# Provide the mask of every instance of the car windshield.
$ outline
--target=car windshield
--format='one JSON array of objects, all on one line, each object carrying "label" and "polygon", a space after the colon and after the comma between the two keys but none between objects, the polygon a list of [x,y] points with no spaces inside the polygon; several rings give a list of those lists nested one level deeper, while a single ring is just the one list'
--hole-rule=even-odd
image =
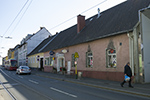
[{"label": "car windshield", "polygon": [[28,69],[30,68],[26,66],[22,66],[21,69]]}]

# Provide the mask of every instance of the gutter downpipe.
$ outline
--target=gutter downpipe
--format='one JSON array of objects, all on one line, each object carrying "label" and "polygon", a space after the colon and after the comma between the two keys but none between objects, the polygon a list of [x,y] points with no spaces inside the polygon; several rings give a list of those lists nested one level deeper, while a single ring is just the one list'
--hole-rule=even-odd
[{"label": "gutter downpipe", "polygon": [[127,32],[127,36],[129,37],[129,47],[132,49],[129,49],[130,56],[130,60],[132,72],[132,76],[134,76],[134,61],[133,48],[134,50],[133,45],[133,38],[131,37],[129,32]]}]

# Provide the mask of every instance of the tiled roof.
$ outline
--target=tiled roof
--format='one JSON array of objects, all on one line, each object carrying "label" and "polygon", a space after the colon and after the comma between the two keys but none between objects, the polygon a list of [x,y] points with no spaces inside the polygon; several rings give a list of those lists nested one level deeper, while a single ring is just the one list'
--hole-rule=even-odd
[{"label": "tiled roof", "polygon": [[[87,25],[86,26],[79,35],[76,35],[75,39],[71,39],[74,40],[70,42],[74,42],[71,44],[77,44],[94,40],[110,36],[124,33],[130,31],[132,31],[134,27],[137,23],[139,20],[138,11],[143,8],[147,7],[150,3],[150,0],[127,0],[127,1],[116,6],[105,11],[101,13],[101,16],[97,19],[96,15],[94,19]],[[77,41],[74,41],[75,40]]]},{"label": "tiled roof", "polygon": [[[148,7],[149,3],[150,5],[150,0],[127,0],[127,1],[120,4],[105,11],[101,12],[101,15],[98,19],[96,15],[86,20],[86,25],[80,33],[77,33],[77,25],[75,25],[59,33],[56,38],[47,45],[41,52],[45,52],[47,51],[54,50],[70,46],[87,42],[95,40],[102,38],[119,34],[122,34],[126,32],[132,31],[134,27],[138,22],[139,21],[138,16],[138,11],[143,8]],[[93,20],[90,19],[93,18]]]}]

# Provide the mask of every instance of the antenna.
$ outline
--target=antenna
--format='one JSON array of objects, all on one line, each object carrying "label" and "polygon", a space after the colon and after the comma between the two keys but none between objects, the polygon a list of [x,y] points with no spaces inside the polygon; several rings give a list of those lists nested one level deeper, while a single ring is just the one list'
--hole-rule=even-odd
[{"label": "antenna", "polygon": [[100,16],[100,9],[98,7],[98,14],[97,18],[101,17]]}]

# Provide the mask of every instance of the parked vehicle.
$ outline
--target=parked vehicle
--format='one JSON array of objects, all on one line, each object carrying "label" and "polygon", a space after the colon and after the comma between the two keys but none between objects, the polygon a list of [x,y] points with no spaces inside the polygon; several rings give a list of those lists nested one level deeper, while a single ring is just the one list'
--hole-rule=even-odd
[{"label": "parked vehicle", "polygon": [[19,66],[21,67],[17,68],[16,73],[17,74],[31,74],[31,69],[27,66]]},{"label": "parked vehicle", "polygon": [[5,69],[10,70],[16,70],[18,68],[17,64],[17,60],[13,59],[8,59],[10,60],[5,61]]}]

